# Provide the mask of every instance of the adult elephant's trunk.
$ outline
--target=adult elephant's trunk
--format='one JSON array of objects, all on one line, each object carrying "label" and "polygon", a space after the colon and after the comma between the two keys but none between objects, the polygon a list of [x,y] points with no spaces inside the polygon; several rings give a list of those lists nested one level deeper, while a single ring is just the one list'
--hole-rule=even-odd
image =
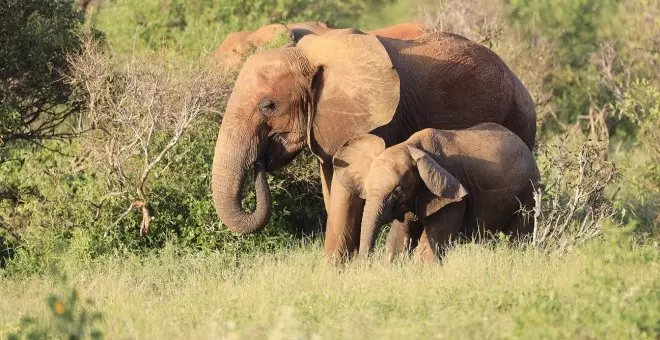
[{"label": "adult elephant's trunk", "polygon": [[[215,149],[212,170],[212,196],[214,205],[221,220],[232,231],[243,234],[251,233],[260,230],[268,223],[271,213],[271,199],[264,166],[263,160],[258,160],[260,145],[258,137],[252,136],[247,138],[245,133],[236,132],[229,122],[223,122]],[[251,213],[245,212],[242,207],[242,194],[247,172],[253,168],[255,172],[255,179],[256,209]]]},{"label": "adult elephant's trunk", "polygon": [[369,198],[366,200],[362,218],[360,234],[360,245],[359,254],[361,258],[366,258],[374,247],[377,236],[381,229],[383,223],[384,201],[383,199],[373,199]]}]

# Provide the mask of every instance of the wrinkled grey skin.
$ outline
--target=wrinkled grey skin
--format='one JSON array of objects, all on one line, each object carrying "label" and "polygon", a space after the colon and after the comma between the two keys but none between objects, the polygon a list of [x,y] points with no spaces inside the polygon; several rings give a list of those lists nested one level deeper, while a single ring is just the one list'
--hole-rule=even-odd
[{"label": "wrinkled grey skin", "polygon": [[[464,130],[444,130],[426,129],[414,134],[405,142],[386,148],[382,139],[373,135],[365,135],[349,140],[337,153],[334,159],[335,175],[348,191],[366,200],[361,225],[360,256],[366,256],[371,251],[380,228],[395,219],[413,221],[418,218],[424,228],[418,249],[420,256],[427,260],[438,259],[450,239],[457,237],[459,233],[472,234],[478,229],[494,232],[501,231],[519,236],[530,233],[533,227],[530,221],[519,213],[521,203],[527,210],[533,206],[533,188],[539,180],[539,173],[533,155],[521,139],[502,126],[492,123],[484,123]],[[403,247],[395,241],[389,241],[387,253],[392,256]]]}]

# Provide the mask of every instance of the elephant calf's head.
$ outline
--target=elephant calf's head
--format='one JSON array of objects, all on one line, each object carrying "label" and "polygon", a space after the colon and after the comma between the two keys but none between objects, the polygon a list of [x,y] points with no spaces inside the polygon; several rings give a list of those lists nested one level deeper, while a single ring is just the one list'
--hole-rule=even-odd
[{"label": "elephant calf's head", "polygon": [[360,254],[366,256],[373,247],[377,235],[381,227],[395,219],[402,220],[406,212],[412,212],[421,218],[431,215],[450,203],[460,200],[468,193],[457,179],[434,160],[429,154],[406,142],[391,147],[386,149],[383,139],[373,135],[364,135],[350,140],[338,151],[333,160],[335,175],[343,186],[354,195],[366,200],[361,227]]}]

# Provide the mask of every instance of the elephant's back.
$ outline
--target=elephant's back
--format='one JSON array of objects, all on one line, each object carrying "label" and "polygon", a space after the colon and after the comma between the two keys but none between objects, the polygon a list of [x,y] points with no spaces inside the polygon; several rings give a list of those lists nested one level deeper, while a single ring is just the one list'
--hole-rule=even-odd
[{"label": "elephant's back", "polygon": [[442,139],[437,143],[446,145],[445,149],[448,157],[453,158],[459,163],[463,176],[473,191],[487,192],[491,191],[506,190],[516,191],[530,180],[538,181],[538,170],[533,155],[521,138],[503,126],[493,123],[484,123],[462,130],[446,130],[441,133]]},{"label": "elephant's back", "polygon": [[321,35],[327,32],[332,30],[323,22],[303,22],[299,23],[288,24],[287,26],[291,31],[293,35],[294,41],[297,42],[306,35],[311,34]]},{"label": "elephant's back", "polygon": [[389,38],[407,40],[413,40],[422,37],[425,33],[428,27],[424,24],[413,23],[411,22],[409,23],[403,23],[383,28],[366,31],[365,33],[379,36]]},{"label": "elephant's back", "polygon": [[458,35],[446,33],[430,33],[411,41],[380,38],[389,54],[393,64],[399,75],[402,99],[397,110],[398,119],[406,122],[407,126],[414,126],[420,129],[428,128],[443,129],[463,129],[480,123],[491,122],[506,125],[516,120],[510,117],[515,104],[515,76],[501,59],[492,51],[486,47]]},{"label": "elephant's back", "polygon": [[475,221],[480,221],[490,230],[501,230],[509,225],[514,212],[519,209],[521,203],[526,203],[531,196],[540,179],[539,171],[532,153],[522,139],[509,130],[497,124],[487,123],[460,131],[463,136],[456,136],[460,141],[457,150],[466,160],[461,167],[470,196],[469,200],[470,214]]},{"label": "elephant's back", "polygon": [[[487,47],[456,34],[440,32],[430,32],[414,40],[404,40],[379,37],[389,54],[393,64],[399,73],[408,73],[422,80],[438,78],[440,74],[449,79],[453,78],[452,73],[460,74],[473,70],[499,72],[500,76],[510,71],[501,58]],[[430,68],[434,72],[429,72]]]}]

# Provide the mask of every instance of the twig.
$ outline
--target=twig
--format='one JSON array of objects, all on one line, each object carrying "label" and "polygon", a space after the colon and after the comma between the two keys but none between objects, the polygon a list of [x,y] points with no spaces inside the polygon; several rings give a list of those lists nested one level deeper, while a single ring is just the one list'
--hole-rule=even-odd
[{"label": "twig", "polygon": [[0,228],[1,228],[7,232],[8,234],[12,236],[16,239],[20,241],[21,239],[20,235],[19,235],[11,229],[10,228],[7,223],[0,219]]}]

